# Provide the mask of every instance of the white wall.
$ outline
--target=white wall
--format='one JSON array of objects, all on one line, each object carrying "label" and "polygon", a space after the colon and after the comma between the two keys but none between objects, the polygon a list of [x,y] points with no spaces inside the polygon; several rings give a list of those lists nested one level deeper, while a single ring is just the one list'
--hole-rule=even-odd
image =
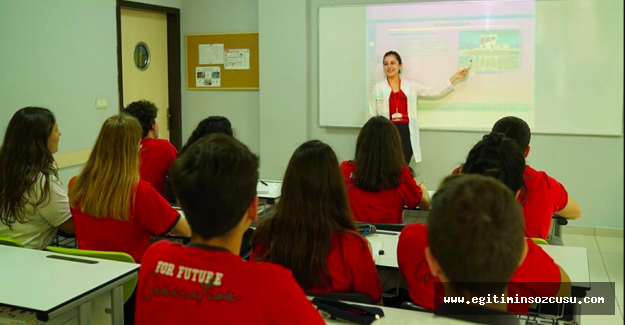
[{"label": "white wall", "polygon": [[199,122],[210,115],[219,115],[227,117],[231,122],[237,138],[247,145],[254,152],[260,154],[259,91],[243,91],[221,90],[212,91],[186,90],[185,43],[185,34],[203,34],[253,32],[258,32],[258,0],[182,0],[181,21],[181,27],[182,89],[182,113],[183,143],[186,141]]},{"label": "white wall", "polygon": [[[261,122],[261,156],[265,163],[260,167],[263,177],[281,178],[291,154],[297,145],[308,139],[319,139],[330,144],[335,150],[340,159],[351,159],[359,130],[350,128],[322,128],[318,126],[318,86],[317,15],[319,6],[411,1],[386,0],[373,1],[363,0],[261,0],[259,4],[259,20],[261,67],[261,94],[260,98]],[[532,140],[532,149],[528,161],[535,168],[545,170],[565,184],[571,196],[582,205],[583,218],[571,224],[602,227],[623,228],[623,137],[564,136],[548,135],[535,135]],[[425,179],[431,189],[436,189],[440,181],[458,163],[464,160],[469,150],[480,138],[481,134],[464,132],[421,131],[424,162],[415,167],[421,179]],[[623,29],[623,25],[614,27]]]},{"label": "white wall", "polygon": [[[115,4],[115,0],[101,1],[67,0],[59,1],[20,0],[16,1],[0,1],[0,37],[3,45],[0,54],[0,126],[0,141],[4,136],[7,124],[15,111],[26,106],[45,106],[54,112],[62,133],[59,154],[91,148],[105,119],[118,112],[118,101]],[[68,179],[77,173],[79,168],[60,169],[60,178],[66,185]],[[95,110],[95,102],[97,98],[107,99],[109,107],[104,110]]]}]

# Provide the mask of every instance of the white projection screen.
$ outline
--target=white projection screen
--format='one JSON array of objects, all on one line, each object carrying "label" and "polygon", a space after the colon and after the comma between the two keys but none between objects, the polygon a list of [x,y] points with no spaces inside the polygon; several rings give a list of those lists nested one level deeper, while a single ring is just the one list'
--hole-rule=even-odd
[{"label": "white projection screen", "polygon": [[395,50],[403,57],[403,78],[433,86],[445,82],[458,70],[466,67],[472,61],[468,78],[456,84],[454,91],[441,98],[419,98],[418,117],[422,129],[487,131],[500,117],[512,115],[525,119],[534,132],[561,134],[622,135],[623,115],[623,0],[502,0],[498,1],[459,1],[319,7],[319,126],[358,127],[364,125],[368,99],[373,85],[383,79],[382,58],[387,51]]}]

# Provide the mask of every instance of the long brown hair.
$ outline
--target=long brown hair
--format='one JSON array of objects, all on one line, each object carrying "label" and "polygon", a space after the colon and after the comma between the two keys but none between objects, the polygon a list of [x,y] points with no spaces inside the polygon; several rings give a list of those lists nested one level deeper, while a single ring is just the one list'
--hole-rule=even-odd
[{"label": "long brown hair", "polygon": [[[58,177],[56,165],[52,153],[47,147],[48,139],[53,130],[56,121],[52,112],[46,108],[36,107],[26,107],[17,111],[9,122],[0,151],[0,221],[11,229],[14,222],[23,223],[28,221],[26,214],[26,205],[38,206],[48,202],[50,190],[50,176]],[[33,195],[39,197],[33,200]]]},{"label": "long brown hair", "polygon": [[289,268],[300,286],[305,290],[331,284],[326,264],[331,247],[332,234],[337,231],[356,230],[350,210],[347,193],[340,171],[337,158],[331,147],[321,141],[313,140],[305,143],[298,147],[291,158],[284,177],[280,201],[277,203],[275,215],[261,223],[253,237],[253,247],[260,247],[261,254],[255,259],[275,263]]},{"label": "long brown hair", "polygon": [[402,170],[406,164],[403,156],[401,144],[401,139],[396,127],[387,118],[380,116],[370,118],[363,127],[357,139],[355,157],[356,163],[354,184],[359,188],[368,191],[377,192],[383,189],[393,189],[398,187],[400,183]]},{"label": "long brown hair", "polygon": [[105,217],[123,221],[131,219],[131,208],[134,201],[134,195],[140,179],[139,172],[140,161],[139,144],[142,138],[142,129],[137,119],[125,112],[108,118],[103,125],[92,152],[80,175],[74,180],[69,192],[70,205],[74,208],[79,208],[82,212],[95,217]]}]

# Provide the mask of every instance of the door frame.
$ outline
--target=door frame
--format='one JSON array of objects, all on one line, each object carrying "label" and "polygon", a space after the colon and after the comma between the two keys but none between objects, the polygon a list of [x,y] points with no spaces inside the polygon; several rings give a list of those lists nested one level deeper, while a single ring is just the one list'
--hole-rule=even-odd
[{"label": "door frame", "polygon": [[[165,13],[167,17],[167,29],[168,81],[169,113],[169,122],[170,142],[180,151],[182,144],[181,91],[181,62],[180,51],[181,47],[180,42],[180,9],[176,8],[147,4],[123,0],[117,0],[116,8],[117,42],[118,76],[119,108],[120,112],[124,108],[122,58],[122,50],[121,41],[122,37],[121,24],[121,9],[129,9],[147,11],[152,12]],[[161,114],[165,111],[161,107]]]}]

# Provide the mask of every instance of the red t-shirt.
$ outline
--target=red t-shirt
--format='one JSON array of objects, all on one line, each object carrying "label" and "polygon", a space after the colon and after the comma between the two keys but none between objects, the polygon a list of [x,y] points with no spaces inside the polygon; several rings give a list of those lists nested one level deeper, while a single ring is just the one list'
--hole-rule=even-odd
[{"label": "red t-shirt", "polygon": [[[440,282],[440,278],[433,277],[426,260],[424,250],[428,246],[427,235],[427,226],[420,224],[412,224],[405,227],[399,238],[397,254],[399,268],[407,283],[410,297],[417,304],[430,310],[436,310],[443,301],[435,301],[435,283]],[[542,297],[555,296],[560,286],[560,274],[559,267],[547,253],[530,239],[526,239],[528,246],[528,253],[525,259],[512,276],[508,292],[509,296]],[[527,313],[528,304],[508,304],[509,311],[520,313]]]},{"label": "red t-shirt", "polygon": [[347,189],[352,213],[357,221],[363,222],[382,223],[403,223],[402,215],[404,205],[410,208],[414,208],[418,206],[421,201],[422,195],[422,191],[411,174],[409,168],[404,166],[402,170],[400,185],[395,189],[382,190],[378,192],[365,191],[359,188],[354,185],[355,177],[354,172],[356,167],[354,161],[343,161],[340,166]]},{"label": "red t-shirt", "polygon": [[[140,180],[135,195],[134,209],[131,213],[131,218],[127,221],[122,221],[109,218],[97,218],[84,213],[76,208],[70,208],[74,220],[77,243],[80,249],[125,252],[132,256],[137,263],[141,262],[144,253],[150,245],[151,234],[160,235],[165,235],[176,225],[180,217],[179,213],[169,205],[167,201],[148,183]],[[70,189],[74,178],[69,183]]]},{"label": "red t-shirt", "polygon": [[527,191],[523,190],[518,197],[522,202],[525,221],[525,237],[546,239],[548,236],[553,214],[565,208],[568,202],[568,194],[563,185],[542,171],[537,171],[528,165],[525,168],[524,178]]},{"label": "red t-shirt", "polygon": [[[316,288],[309,290],[310,293],[353,292],[357,292],[367,294],[373,302],[378,302],[382,295],[380,282],[372,255],[366,240],[361,234],[350,230],[349,233],[334,233],[331,240],[331,248],[327,258],[326,266],[330,277],[331,286]],[[255,258],[263,248],[257,246],[252,253],[251,260]]]},{"label": "red t-shirt", "polygon": [[[407,97],[404,92],[400,89],[398,93],[391,92],[389,100],[389,119],[394,123],[409,123],[408,112],[408,101]],[[395,120],[392,115],[397,112],[402,114],[401,120]]]},{"label": "red t-shirt", "polygon": [[139,273],[136,301],[135,323],[139,325],[164,324],[269,324],[276,325],[285,324],[324,325],[323,321],[294,280],[290,271],[278,265],[267,263],[246,262],[239,257],[221,248],[199,245],[184,246],[166,241],[161,241],[151,246],[145,255]]},{"label": "red t-shirt", "polygon": [[[528,247],[528,252],[526,257],[522,264],[518,267],[510,281],[508,292],[509,296],[515,297],[517,293],[521,297],[550,297],[556,295],[560,287],[561,280],[559,267],[551,257],[538,245],[528,238],[526,240]],[[526,314],[529,304],[518,304],[508,304],[508,310],[512,312]]]},{"label": "red t-shirt", "polygon": [[140,171],[141,179],[149,183],[162,195],[165,179],[171,166],[175,160],[177,155],[177,151],[169,141],[161,139],[145,138],[141,140],[141,162]]}]

